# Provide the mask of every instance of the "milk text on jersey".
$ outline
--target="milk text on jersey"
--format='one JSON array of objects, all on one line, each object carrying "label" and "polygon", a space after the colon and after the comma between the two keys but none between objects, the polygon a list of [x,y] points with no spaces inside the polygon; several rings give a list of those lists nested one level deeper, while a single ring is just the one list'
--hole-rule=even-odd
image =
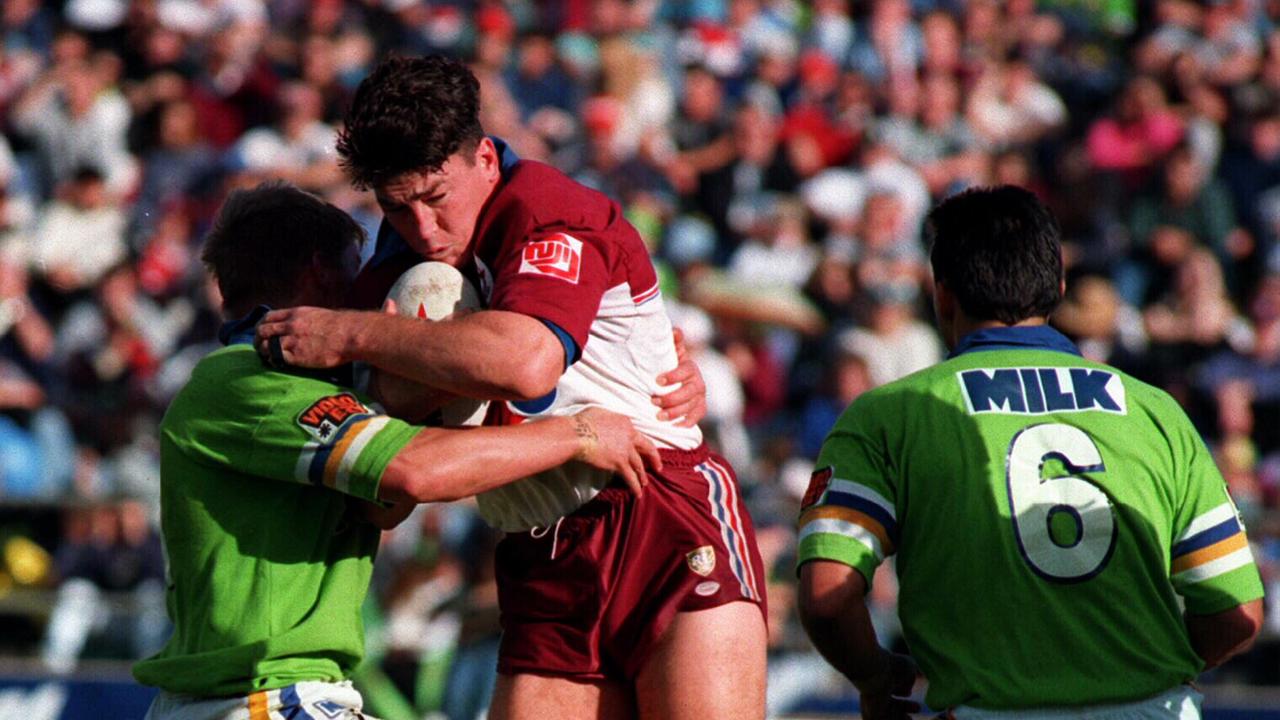
[{"label": "milk text on jersey", "polygon": [[957,375],[969,414],[988,413],[1036,415],[1069,412],[1098,411],[1127,415],[1125,388],[1122,381],[1115,373],[1104,370],[1080,367],[1021,367],[1017,368],[984,368],[959,371]]}]

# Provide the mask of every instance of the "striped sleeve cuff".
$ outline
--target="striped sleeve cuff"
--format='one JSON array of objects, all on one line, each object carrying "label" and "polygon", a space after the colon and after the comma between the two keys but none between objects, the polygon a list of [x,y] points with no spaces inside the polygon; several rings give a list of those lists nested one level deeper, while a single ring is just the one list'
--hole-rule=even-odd
[{"label": "striped sleeve cuff", "polygon": [[385,466],[415,433],[413,428],[383,415],[364,415],[344,424],[333,439],[328,443],[308,442],[304,449],[295,468],[295,478],[300,481],[332,488],[343,493],[370,500],[377,499],[378,484]]},{"label": "striped sleeve cuff", "polygon": [[1174,542],[1171,554],[1170,576],[1177,590],[1187,598],[1188,609],[1194,612],[1215,612],[1261,596],[1261,585],[1244,529],[1239,521],[1233,506],[1228,501],[1193,519]]},{"label": "striped sleeve cuff", "polygon": [[1195,518],[1175,541],[1172,550],[1171,574],[1175,582],[1187,584],[1202,582],[1252,562],[1243,526],[1239,522],[1233,507],[1228,503],[1224,503]]},{"label": "striped sleeve cuff", "polygon": [[869,581],[876,567],[888,556],[894,554],[897,537],[896,511],[892,503],[874,489],[846,480],[834,479],[818,501],[802,513],[798,526],[799,546],[798,564],[815,559],[825,559],[845,563],[858,569]]}]

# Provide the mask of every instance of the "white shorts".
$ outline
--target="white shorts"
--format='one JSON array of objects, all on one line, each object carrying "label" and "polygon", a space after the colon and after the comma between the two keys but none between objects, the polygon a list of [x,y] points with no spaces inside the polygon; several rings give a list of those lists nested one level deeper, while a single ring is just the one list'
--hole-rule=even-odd
[{"label": "white shorts", "polygon": [[1203,695],[1190,685],[1182,685],[1156,696],[1129,703],[1044,709],[988,710],[960,706],[951,711],[950,716],[956,720],[1073,720],[1200,720]]},{"label": "white shorts", "polygon": [[144,720],[285,720],[377,720],[362,713],[363,699],[349,681],[336,683],[308,681],[273,690],[255,692],[246,696],[219,698],[204,698],[161,691],[152,704]]}]

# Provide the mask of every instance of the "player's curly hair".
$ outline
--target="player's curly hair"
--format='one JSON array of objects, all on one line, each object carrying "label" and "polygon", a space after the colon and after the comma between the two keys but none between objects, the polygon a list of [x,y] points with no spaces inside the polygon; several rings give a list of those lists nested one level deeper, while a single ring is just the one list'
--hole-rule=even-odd
[{"label": "player's curly hair", "polygon": [[955,296],[961,308],[969,318],[979,321],[995,320],[1011,325],[1032,317],[1047,317],[1060,303],[1064,268],[1062,259],[1059,226],[1051,213],[1034,194],[1022,188],[1007,185],[970,189],[948,198],[930,212],[926,222],[926,233],[935,280],[942,282]]},{"label": "player's curly hair", "polygon": [[473,73],[462,62],[438,55],[421,57],[391,56],[385,59],[359,85],[337,139],[337,150],[341,163],[354,185],[362,189],[374,187],[408,171],[438,171],[450,155],[462,150],[472,149],[484,137],[479,117],[479,83]]},{"label": "player's curly hair", "polygon": [[205,237],[201,259],[216,280],[223,299],[224,308],[231,314],[243,314],[257,305],[284,307],[295,298],[303,271],[317,259],[334,270],[341,267],[344,254],[353,243],[360,245],[365,241],[365,231],[347,213],[318,197],[282,181],[269,181],[249,189],[238,189],[229,194]]}]

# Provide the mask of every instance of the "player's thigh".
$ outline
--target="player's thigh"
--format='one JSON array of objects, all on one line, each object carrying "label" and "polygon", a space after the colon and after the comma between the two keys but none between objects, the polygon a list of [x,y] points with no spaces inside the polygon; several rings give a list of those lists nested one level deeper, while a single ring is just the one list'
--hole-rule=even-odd
[{"label": "player's thigh", "polygon": [[610,681],[580,681],[562,677],[553,677],[518,673],[514,674],[499,674],[489,712],[488,720],[630,720],[635,717],[633,697],[629,689],[621,683]]},{"label": "player's thigh", "polygon": [[640,718],[646,720],[757,720],[765,716],[766,630],[760,607],[752,602],[739,601],[704,610],[678,613],[639,673],[636,682],[636,697]]}]

